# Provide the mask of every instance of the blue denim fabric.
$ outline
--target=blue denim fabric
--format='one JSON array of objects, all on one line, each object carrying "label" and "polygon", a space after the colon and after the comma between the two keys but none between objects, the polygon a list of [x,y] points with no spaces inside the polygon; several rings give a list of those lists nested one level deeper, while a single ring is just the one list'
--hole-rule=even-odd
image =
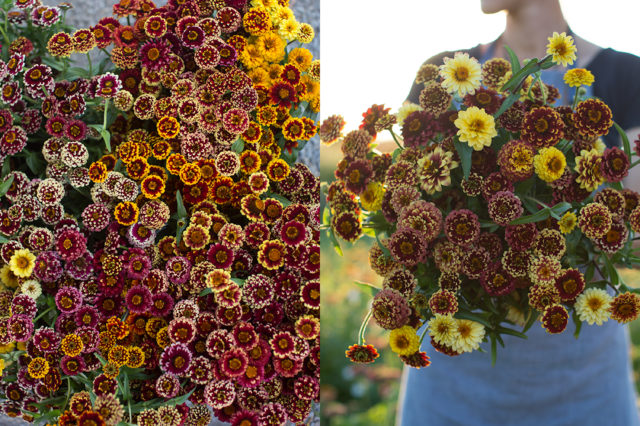
[{"label": "blue denim fabric", "polygon": [[492,368],[489,344],[480,345],[486,352],[475,351],[451,358],[433,350],[427,342],[423,348],[431,356],[432,365],[422,369],[404,369],[402,392],[398,424],[405,426],[425,425],[430,426],[487,426],[491,425],[546,426],[564,425],[597,426],[639,426],[632,372],[628,355],[629,347],[628,329],[613,321],[609,321],[602,326],[583,325],[579,339],[573,338],[574,326],[572,321],[562,335],[549,335],[537,322],[528,333],[528,340],[505,335],[505,348],[499,347],[496,365]]}]

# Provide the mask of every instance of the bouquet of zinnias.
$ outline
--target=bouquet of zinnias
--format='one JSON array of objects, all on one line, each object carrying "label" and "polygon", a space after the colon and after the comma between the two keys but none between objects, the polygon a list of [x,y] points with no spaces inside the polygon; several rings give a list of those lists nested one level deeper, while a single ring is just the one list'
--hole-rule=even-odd
[{"label": "bouquet of zinnias", "polygon": [[[439,67],[427,63],[419,70],[416,83],[424,83],[418,105],[408,104],[395,115],[377,104],[366,111],[360,128],[341,137],[344,122],[340,116],[328,117],[319,130],[325,144],[341,139],[344,158],[337,166],[334,181],[324,188],[327,205],[323,215],[328,237],[339,248],[338,238],[352,243],[364,234],[375,238],[369,257],[371,268],[384,278],[382,288],[364,285],[375,296],[361,329],[358,344],[350,347],[346,355],[354,362],[372,362],[378,355],[375,348],[364,341],[365,327],[371,317],[390,333],[389,344],[405,363],[417,368],[429,365],[429,358],[419,345],[428,334],[434,349],[452,356],[479,349],[480,342],[490,340],[493,362],[503,334],[522,337],[537,320],[550,334],[563,332],[572,316],[578,334],[582,322],[600,325],[611,318],[623,324],[636,318],[640,312],[640,297],[625,286],[613,265],[633,265],[639,260],[632,252],[633,234],[640,232],[639,193],[623,188],[621,182],[628,173],[632,152],[626,136],[612,120],[610,108],[597,98],[586,99],[583,87],[591,85],[594,76],[585,69],[569,69],[564,76],[565,82],[576,90],[573,106],[551,106],[560,94],[557,89],[540,81],[540,71],[561,62],[565,66],[576,58],[571,37],[556,33],[549,41],[547,58],[530,60],[522,67],[513,53],[510,61],[496,58],[482,64],[460,52]],[[372,142],[382,130],[388,130],[398,145],[392,154],[377,152]],[[621,134],[624,148],[606,148],[600,138],[614,125]],[[393,127],[399,125],[404,144],[400,144]]]},{"label": "bouquet of zinnias", "polygon": [[[305,165],[296,163],[297,154],[315,133],[319,101],[319,63],[303,45],[313,39],[313,28],[296,20],[286,1],[202,0],[170,1],[160,8],[150,0],[122,0],[113,7],[114,17],[103,17],[95,26],[73,32],[62,22],[66,8],[42,6],[38,0],[0,0],[2,42],[0,66],[0,148],[2,175],[0,187],[0,408],[4,414],[40,423],[47,421],[61,425],[208,425],[212,414],[234,425],[302,423],[309,414],[319,393],[319,181]],[[108,55],[100,63],[74,68],[71,55],[86,54],[98,48]]]}]

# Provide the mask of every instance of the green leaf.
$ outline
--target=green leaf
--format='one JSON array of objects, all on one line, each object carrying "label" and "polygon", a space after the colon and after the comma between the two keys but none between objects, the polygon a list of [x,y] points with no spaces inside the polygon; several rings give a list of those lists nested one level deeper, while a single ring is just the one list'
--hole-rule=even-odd
[{"label": "green leaf", "polygon": [[0,197],[5,195],[8,191],[12,184],[14,179],[14,176],[12,175],[1,184],[0,185]]},{"label": "green leaf", "polygon": [[513,51],[512,49],[505,45],[504,47],[508,54],[510,59],[512,71],[512,75],[514,75],[519,72],[521,68],[519,60],[517,56]]},{"label": "green leaf", "polygon": [[267,198],[272,198],[278,200],[285,208],[291,205],[291,201],[285,197],[279,194],[270,192],[268,192],[265,194]]},{"label": "green leaf", "polygon": [[493,328],[492,324],[484,317],[479,314],[468,312],[463,312],[459,311],[453,316],[461,319],[465,319],[477,322],[484,325],[485,327],[489,328]]},{"label": "green leaf", "polygon": [[613,122],[613,125],[620,136],[622,140],[623,144],[623,148],[625,153],[629,159],[630,161],[632,154],[629,140],[624,130],[615,122]]},{"label": "green leaf", "polygon": [[240,138],[238,138],[231,146],[231,148],[234,152],[239,153],[241,153],[243,150],[245,145],[244,141]]},{"label": "green leaf", "polygon": [[179,218],[186,218],[187,216],[187,212],[183,202],[181,194],[179,190],[176,193],[177,212]]},{"label": "green leaf", "polygon": [[107,152],[111,152],[111,148],[110,141],[111,136],[109,131],[105,129],[101,129],[103,130],[100,130],[100,133],[103,138],[105,142]]},{"label": "green leaf", "polygon": [[473,148],[466,143],[461,143],[457,137],[454,140],[454,145],[457,151],[460,158],[464,177],[466,179],[470,178],[469,177],[471,167],[472,159]]},{"label": "green leaf", "polygon": [[506,327],[500,326],[498,326],[497,329],[498,333],[507,334],[525,339],[529,338],[523,333]]},{"label": "green leaf", "polygon": [[124,401],[128,401],[132,398],[130,387],[129,379],[129,375],[125,374],[124,373],[123,383],[123,387],[121,390],[123,395],[123,399]]},{"label": "green leaf", "polygon": [[381,290],[380,288],[375,286],[372,284],[364,282],[358,281],[354,281],[354,282],[358,287],[359,289],[372,298]]},{"label": "green leaf", "polygon": [[205,296],[212,293],[214,291],[210,288],[206,288],[200,292],[199,295],[200,296]]},{"label": "green leaf", "polygon": [[513,72],[513,76],[502,88],[503,91],[507,90],[512,92],[515,94],[519,89],[523,82],[527,77],[529,75],[541,69],[537,59],[533,58],[534,59],[529,60],[525,66],[517,72]]},{"label": "green leaf", "polygon": [[555,218],[555,219],[560,220],[562,215],[567,211],[572,208],[571,204],[567,202],[561,202],[551,207],[550,211],[550,215]]},{"label": "green leaf", "polygon": [[152,408],[157,408],[161,406],[174,406],[182,404],[188,399],[195,390],[195,388],[190,391],[184,395],[167,400],[157,398],[147,401],[130,405],[132,413],[138,413],[144,410]]},{"label": "green leaf", "polygon": [[384,246],[381,242],[379,238],[379,235],[376,235],[376,240],[378,244],[379,247],[385,256],[390,257],[391,257],[391,253],[388,248]]},{"label": "green leaf", "polygon": [[535,310],[531,309],[529,311],[529,316],[527,321],[523,329],[522,333],[526,333],[533,325],[537,319],[538,315]]},{"label": "green leaf", "polygon": [[392,156],[392,161],[395,165],[397,158],[403,150],[400,148],[396,148],[393,153]]},{"label": "green leaf", "polygon": [[7,176],[11,171],[11,167],[10,162],[8,158],[5,158],[4,162],[3,160],[2,171],[2,176],[3,178]]},{"label": "green leaf", "polygon": [[363,227],[362,230],[363,235],[365,235],[372,238],[375,238],[376,233],[374,229],[369,227]]},{"label": "green leaf", "polygon": [[245,279],[235,278],[231,278],[231,282],[232,281],[238,285],[239,287],[243,287],[245,283],[246,280]]},{"label": "green leaf", "polygon": [[593,263],[590,263],[588,267],[587,268],[585,275],[585,281],[588,282],[593,278],[595,270],[595,267]]},{"label": "green leaf", "polygon": [[332,242],[335,250],[339,256],[343,256],[343,252],[341,248],[340,244],[337,239],[333,230],[333,228],[329,228],[329,235]]},{"label": "green leaf", "polygon": [[520,98],[519,94],[512,94],[505,99],[502,104],[498,111],[494,114],[494,118],[496,119],[502,114],[510,107]]},{"label": "green leaf", "polygon": [[497,358],[497,342],[495,333],[491,333],[489,336],[490,336],[491,346],[491,363],[492,367],[495,366]]},{"label": "green leaf", "polygon": [[509,225],[513,225],[537,222],[544,220],[548,218],[550,214],[550,209],[544,208],[535,213],[527,216],[523,216],[510,222]]},{"label": "green leaf", "polygon": [[39,155],[33,152],[27,152],[26,163],[30,170],[36,175],[40,175],[44,168],[44,163],[41,159]]},{"label": "green leaf", "polygon": [[582,325],[582,321],[580,321],[577,314],[575,312],[572,318],[575,325],[575,329],[574,336],[576,339],[578,338],[581,330]]},{"label": "green leaf", "polygon": [[69,76],[68,77],[69,80],[73,80],[75,76],[76,77],[87,77],[88,75],[88,70],[83,68],[77,67],[71,67],[68,71]]},{"label": "green leaf", "polygon": [[608,182],[608,186],[619,191],[621,191],[624,189],[622,183],[623,182]]}]

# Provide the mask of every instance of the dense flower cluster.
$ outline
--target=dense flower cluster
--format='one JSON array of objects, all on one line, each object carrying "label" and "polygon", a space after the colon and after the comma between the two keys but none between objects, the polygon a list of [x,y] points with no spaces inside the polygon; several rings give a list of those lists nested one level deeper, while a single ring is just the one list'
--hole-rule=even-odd
[{"label": "dense flower cluster", "polygon": [[[478,349],[483,341],[491,340],[494,360],[496,344],[505,333],[523,337],[536,320],[551,334],[564,332],[572,315],[576,323],[601,324],[610,318],[623,323],[639,317],[640,295],[629,291],[619,278],[612,262],[633,264],[631,241],[640,228],[639,194],[620,185],[630,168],[632,151],[624,136],[624,148],[606,148],[599,138],[613,127],[610,108],[598,99],[584,99],[579,87],[594,82],[587,70],[570,70],[566,78],[576,90],[573,107],[554,106],[558,91],[521,71],[512,72],[512,64],[496,58],[482,65],[465,54],[456,54],[439,67],[425,64],[418,73],[415,84],[424,84],[418,105],[405,105],[396,115],[378,104],[366,111],[360,128],[343,135],[344,119],[331,115],[319,128],[326,144],[341,140],[344,159],[337,164],[335,179],[326,189],[328,237],[339,247],[339,239],[354,243],[367,229],[377,237],[370,251],[370,267],[383,278],[383,286],[375,294],[368,317],[390,332],[389,345],[408,366],[423,367],[430,364],[419,343],[428,335],[435,350],[452,356]],[[556,34],[549,39],[549,56],[537,62],[538,69],[550,68],[555,63],[570,63],[576,58],[570,35]],[[378,131],[389,130],[397,143],[393,127],[397,122],[404,142],[391,154],[371,148]],[[364,345],[364,331],[358,344],[351,347],[346,355],[355,362],[372,362],[378,356],[374,348]],[[424,326],[422,338],[416,333]]]},{"label": "dense flower cluster", "polygon": [[[0,406],[4,414],[64,425],[115,425],[121,422],[149,425],[209,424],[211,406],[217,418],[235,425],[302,423],[319,400],[319,255],[319,181],[305,165],[296,162],[298,153],[316,133],[319,104],[319,63],[303,45],[314,38],[313,28],[297,21],[286,0],[172,1],[161,7],[150,0],[122,0],[113,6],[113,17],[103,17],[93,27],[65,33],[64,13],[70,5],[48,7],[34,1],[16,1],[7,37],[14,38],[0,50],[0,161],[2,165],[0,219],[0,357],[3,363]],[[110,53],[99,67],[89,62],[89,70],[72,66],[71,58],[97,49]],[[43,26],[37,46],[23,35]]]}]

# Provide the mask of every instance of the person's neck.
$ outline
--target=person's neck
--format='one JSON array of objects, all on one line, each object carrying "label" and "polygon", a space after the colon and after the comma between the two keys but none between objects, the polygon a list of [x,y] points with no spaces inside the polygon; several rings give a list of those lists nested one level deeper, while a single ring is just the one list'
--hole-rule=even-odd
[{"label": "person's neck", "polygon": [[568,25],[563,15],[557,0],[534,0],[536,1],[521,2],[522,6],[516,10],[508,11],[506,27],[498,43],[498,50],[496,54],[501,56],[506,55],[503,46],[508,45],[521,60],[526,58],[543,57],[546,51],[547,39],[555,32],[564,32],[568,31]]}]

